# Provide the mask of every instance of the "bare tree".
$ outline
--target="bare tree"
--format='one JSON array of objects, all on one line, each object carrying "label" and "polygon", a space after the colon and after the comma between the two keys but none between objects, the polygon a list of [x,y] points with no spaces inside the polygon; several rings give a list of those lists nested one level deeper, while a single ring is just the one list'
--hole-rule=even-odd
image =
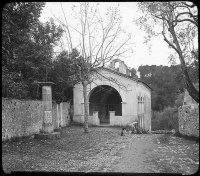
[{"label": "bare tree", "polygon": [[[70,54],[74,48],[77,49],[80,54],[73,61],[72,65],[75,67],[76,73],[77,74],[73,75],[78,82],[81,82],[83,87],[84,105],[85,114],[84,131],[86,134],[88,131],[88,118],[89,114],[88,109],[88,105],[87,86],[92,82],[98,77],[100,76],[105,78],[120,85],[117,81],[107,77],[99,72],[100,68],[104,67],[112,60],[116,58],[120,57],[130,49],[127,46],[131,36],[130,34],[125,34],[125,32],[121,27],[121,17],[119,14],[119,9],[116,7],[109,7],[103,17],[99,11],[98,4],[91,6],[90,3],[84,2],[72,7],[74,14],[74,19],[75,17],[78,25],[70,24],[67,20],[65,12],[61,2],[61,7],[64,17],[64,21],[59,19],[54,16],[62,25],[64,29],[66,36],[68,50]],[[72,36],[75,31],[76,37],[79,41],[77,45]]]},{"label": "bare tree", "polygon": [[[145,29],[149,36],[147,38],[148,40],[153,36],[160,34],[164,37],[164,40],[178,55],[183,73],[185,78],[186,87],[191,97],[197,102],[199,102],[199,93],[193,84],[188,73],[188,69],[187,65],[192,62],[191,60],[196,58],[198,49],[194,47],[194,41],[197,40],[198,34],[198,20],[197,7],[194,3],[190,2],[183,2],[147,2],[139,3],[138,5],[145,15],[137,20],[137,25],[138,24]],[[159,24],[161,28],[161,33],[155,33],[155,25]],[[150,19],[149,17],[150,14]]]}]

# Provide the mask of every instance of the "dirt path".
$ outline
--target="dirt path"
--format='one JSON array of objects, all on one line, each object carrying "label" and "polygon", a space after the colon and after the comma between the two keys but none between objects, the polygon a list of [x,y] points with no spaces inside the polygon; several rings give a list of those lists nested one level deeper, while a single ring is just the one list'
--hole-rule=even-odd
[{"label": "dirt path", "polygon": [[145,161],[147,160],[147,156],[149,157],[151,153],[151,150],[156,147],[155,144],[155,140],[156,140],[158,136],[155,135],[150,137],[150,135],[146,134],[147,135],[142,134],[144,135],[138,135],[138,137],[137,138],[133,138],[132,140],[124,149],[121,156],[122,156],[122,158],[119,162],[119,163],[115,165],[112,169],[115,172],[122,172],[141,173],[150,173],[154,172],[153,169],[152,164],[151,166],[146,162]]},{"label": "dirt path", "polygon": [[132,137],[131,143],[130,141],[123,150],[121,154],[121,158],[116,165],[113,166],[112,169],[113,172],[132,173],[174,173],[185,174],[187,175],[196,173],[199,167],[199,142],[191,141],[171,135],[159,134],[143,134]]}]

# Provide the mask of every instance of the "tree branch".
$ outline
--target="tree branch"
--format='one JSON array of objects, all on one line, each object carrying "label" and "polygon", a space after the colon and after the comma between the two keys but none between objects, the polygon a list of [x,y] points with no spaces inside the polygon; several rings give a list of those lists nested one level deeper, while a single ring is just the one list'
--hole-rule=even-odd
[{"label": "tree branch", "polygon": [[60,3],[61,5],[62,12],[63,12],[66,24],[66,26],[68,33],[70,41],[70,46],[71,46],[70,50],[72,50],[72,46],[71,35],[68,27],[68,23],[64,12],[63,10],[62,3]]},{"label": "tree branch", "polygon": [[164,41],[166,41],[170,47],[171,47],[178,53],[179,53],[178,49],[170,42],[169,41],[166,37],[164,33],[165,32],[162,32],[163,38],[164,36]]}]

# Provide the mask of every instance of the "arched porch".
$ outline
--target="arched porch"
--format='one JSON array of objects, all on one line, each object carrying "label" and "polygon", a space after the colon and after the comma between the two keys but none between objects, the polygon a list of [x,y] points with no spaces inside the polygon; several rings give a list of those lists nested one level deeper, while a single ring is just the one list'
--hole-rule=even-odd
[{"label": "arched porch", "polygon": [[122,116],[122,99],[118,91],[114,88],[110,86],[106,85],[99,85],[101,86],[96,86],[96,87],[92,89],[89,95],[89,115],[92,116],[93,116],[94,112],[95,112],[99,119],[100,124],[106,124],[104,123],[110,124],[111,119],[109,118],[112,116]]}]

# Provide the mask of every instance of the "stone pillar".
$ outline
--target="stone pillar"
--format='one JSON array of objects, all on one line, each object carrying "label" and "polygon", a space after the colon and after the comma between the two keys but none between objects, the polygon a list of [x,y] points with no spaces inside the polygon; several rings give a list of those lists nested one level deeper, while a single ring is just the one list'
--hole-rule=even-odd
[{"label": "stone pillar", "polygon": [[50,82],[41,82],[37,83],[42,85],[42,96],[44,112],[43,115],[43,122],[42,126],[41,133],[37,134],[35,134],[34,138],[37,139],[59,139],[60,137],[60,132],[54,132],[52,116],[52,96],[51,85],[54,83]]},{"label": "stone pillar", "polygon": [[55,120],[56,126],[55,124],[55,129],[58,129],[59,127],[59,104],[56,104],[56,115],[55,119],[57,120]]},{"label": "stone pillar", "polygon": [[99,125],[100,124],[98,116],[98,111],[93,111],[93,125]]},{"label": "stone pillar", "polygon": [[49,133],[53,132],[52,114],[52,93],[51,86],[49,85],[43,85],[42,88],[42,98],[44,106],[43,105],[44,111],[43,117],[42,132],[45,133]]},{"label": "stone pillar", "polygon": [[121,102],[122,106],[122,116],[126,116],[127,115],[126,112],[126,102]]},{"label": "stone pillar", "polygon": [[60,126],[63,127],[63,103],[64,102],[60,103]]},{"label": "stone pillar", "polygon": [[114,125],[115,123],[114,124],[115,120],[115,111],[109,111],[110,115],[110,125]]}]

